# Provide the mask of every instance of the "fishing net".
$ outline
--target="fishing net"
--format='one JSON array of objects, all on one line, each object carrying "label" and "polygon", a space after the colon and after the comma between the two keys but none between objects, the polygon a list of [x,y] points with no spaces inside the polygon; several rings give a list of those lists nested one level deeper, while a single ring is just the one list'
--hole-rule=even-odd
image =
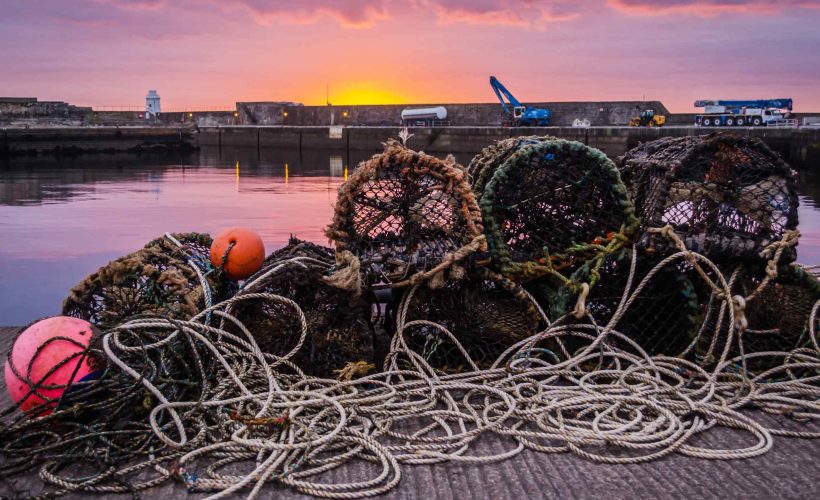
[{"label": "fishing net", "polygon": [[209,260],[211,238],[208,234],[184,233],[163,236],[150,242],[142,249],[113,261],[88,277],[71,289],[70,295],[64,300],[62,314],[87,320],[102,327],[110,327],[136,315],[158,315],[187,320],[212,303],[224,299],[229,292],[229,283],[223,272],[211,266]]},{"label": "fishing net", "polygon": [[536,333],[540,327],[545,326],[527,301],[515,295],[494,281],[472,276],[468,279],[448,283],[444,288],[414,287],[397,296],[388,311],[389,331],[395,332],[399,323],[413,325],[404,329],[402,336],[407,348],[418,353],[433,368],[442,372],[457,373],[479,368],[489,368],[505,351],[516,343]]},{"label": "fishing net", "polygon": [[[650,274],[659,262],[623,248],[623,250],[607,258],[600,270],[601,277],[596,287],[592,289],[586,302],[587,311],[595,322],[602,325],[609,323],[615,314],[618,306],[629,292],[635,291],[630,305],[613,326],[635,343],[650,355],[663,355],[676,356],[685,354],[695,338],[703,316],[703,304],[708,301],[709,291],[698,288],[699,277],[689,263],[679,261],[660,266],[644,286],[637,290],[641,280]],[[635,271],[630,284],[630,263],[633,256],[636,260]],[[585,317],[577,321],[586,321]]]},{"label": "fishing net", "polygon": [[489,249],[492,254],[493,266],[504,276],[516,282],[538,281],[531,286],[537,290],[543,306],[554,319],[567,311],[571,295],[587,293],[599,280],[601,267],[607,256],[618,252],[633,236],[638,226],[631,203],[614,165],[603,153],[579,143],[546,137],[526,137],[502,141],[486,149],[471,162],[470,171],[476,181]]},{"label": "fishing net", "polygon": [[809,321],[813,308],[820,298],[820,283],[814,274],[798,264],[789,264],[779,268],[777,275],[772,279],[766,280],[766,273],[751,271],[748,266],[738,271],[732,292],[744,297],[744,312],[748,325],[737,342],[730,346],[730,356],[746,364],[746,370],[759,371],[781,365],[783,361],[782,357],[774,353],[790,352],[796,349],[812,347],[809,332]]},{"label": "fishing net", "polygon": [[282,296],[296,303],[303,311],[308,333],[302,342],[302,319],[292,312],[292,305],[270,301],[265,298],[244,300],[228,311],[238,318],[253,335],[263,352],[283,357],[292,352],[292,361],[308,375],[334,377],[349,364],[363,363],[372,365],[374,358],[374,332],[371,322],[370,303],[362,297],[327,284],[326,275],[333,263],[333,250],[292,238],[288,245],[268,256],[259,272],[249,278],[238,296],[261,293]]},{"label": "fishing net", "polygon": [[[758,260],[760,252],[771,243],[781,240],[787,232],[796,229],[798,200],[794,173],[783,160],[757,138],[744,138],[730,134],[714,134],[706,136],[667,137],[644,144],[630,151],[618,160],[621,175],[627,185],[642,223],[641,247],[650,252],[670,250],[669,240],[644,230],[670,225],[689,249],[703,254],[720,264],[739,258]],[[782,262],[794,260],[796,253],[791,249]]]},{"label": "fishing net", "polygon": [[[41,480],[51,488],[45,496],[54,497],[77,491],[106,494],[134,492],[166,482],[170,475],[165,467],[182,454],[179,448],[170,446],[157,435],[149,422],[152,408],[163,401],[201,401],[206,392],[213,389],[217,383],[210,375],[219,371],[220,365],[204,344],[182,332],[181,325],[176,319],[148,319],[131,321],[133,327],[104,337],[98,335],[92,345],[77,356],[94,360],[97,375],[74,383],[59,399],[34,408],[26,415],[14,415],[7,409],[1,413],[5,418],[0,426],[0,453],[4,458],[1,469],[3,478],[36,470]],[[215,423],[213,416],[200,411],[187,415],[186,424],[203,430]],[[173,420],[159,416],[160,426],[174,426]],[[27,490],[15,492],[15,497],[36,494]],[[138,379],[123,370],[123,365],[132,368]],[[39,381],[29,381],[35,389],[45,386]],[[42,413],[46,406],[58,403],[49,413]],[[158,321],[164,325],[157,329]]]},{"label": "fishing net", "polygon": [[[384,283],[396,288],[431,279],[435,280],[434,287],[443,285],[446,269],[461,266],[470,255],[484,247],[480,212],[463,168],[450,159],[444,160],[407,149],[396,141],[389,141],[384,152],[360,164],[340,189],[333,220],[326,233],[347,265],[354,256],[358,260],[368,283]],[[453,277],[461,276],[460,268]]]}]

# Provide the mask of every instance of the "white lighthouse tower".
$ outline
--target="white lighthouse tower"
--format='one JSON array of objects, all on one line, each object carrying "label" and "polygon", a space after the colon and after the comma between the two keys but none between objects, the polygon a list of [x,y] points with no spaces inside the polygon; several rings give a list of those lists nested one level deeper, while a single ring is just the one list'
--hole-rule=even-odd
[{"label": "white lighthouse tower", "polygon": [[146,119],[155,117],[159,115],[161,111],[160,102],[160,96],[158,95],[156,90],[149,90],[146,99],[145,117]]}]

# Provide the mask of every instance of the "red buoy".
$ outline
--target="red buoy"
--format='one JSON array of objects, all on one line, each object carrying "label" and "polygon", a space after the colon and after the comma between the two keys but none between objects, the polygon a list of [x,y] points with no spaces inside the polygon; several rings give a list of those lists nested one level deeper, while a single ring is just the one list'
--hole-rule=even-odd
[{"label": "red buoy", "polygon": [[210,251],[210,259],[213,266],[224,270],[231,280],[240,280],[249,277],[260,269],[265,257],[265,250],[263,241],[255,232],[244,228],[231,228],[218,235],[213,241]]},{"label": "red buoy", "polygon": [[[93,326],[88,322],[74,317],[58,316],[38,321],[21,333],[15,341],[10,356],[5,365],[5,379],[7,388],[12,400],[18,402],[25,398],[19,408],[25,411],[48,400],[56,400],[63,394],[70,384],[78,381],[93,371],[89,357],[81,354],[90,344],[93,333]],[[27,380],[35,385],[34,393]],[[61,363],[65,362],[51,373],[52,369]],[[57,401],[52,401],[50,405],[55,406]]]}]

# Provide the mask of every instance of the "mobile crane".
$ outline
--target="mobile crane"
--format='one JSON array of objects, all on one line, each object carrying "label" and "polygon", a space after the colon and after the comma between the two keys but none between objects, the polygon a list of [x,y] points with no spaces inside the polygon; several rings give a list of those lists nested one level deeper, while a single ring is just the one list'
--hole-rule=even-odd
[{"label": "mobile crane", "polygon": [[704,108],[704,113],[695,115],[695,126],[761,126],[787,119],[793,106],[792,98],[783,99],[741,100],[699,100],[694,103],[695,108]]},{"label": "mobile crane", "polygon": [[[501,104],[504,111],[508,114],[512,114],[512,119],[510,123],[514,126],[548,126],[550,122],[551,114],[550,110],[542,108],[534,108],[523,105],[512,95],[496,77],[490,76],[490,84]],[[509,104],[505,102],[505,96]]]}]

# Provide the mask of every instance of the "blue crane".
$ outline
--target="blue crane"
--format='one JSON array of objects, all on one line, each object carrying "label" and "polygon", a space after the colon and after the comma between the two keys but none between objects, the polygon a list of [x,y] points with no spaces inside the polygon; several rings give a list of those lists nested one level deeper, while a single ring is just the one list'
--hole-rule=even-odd
[{"label": "blue crane", "polygon": [[724,106],[728,109],[753,108],[758,108],[785,109],[791,111],[793,108],[793,100],[790,98],[784,98],[782,99],[743,100],[699,100],[695,102],[695,107],[720,106]]},{"label": "blue crane", "polygon": [[[550,110],[542,108],[534,108],[522,105],[496,77],[490,76],[490,83],[505,112],[512,115],[512,122],[514,126],[549,126],[551,114]],[[504,98],[509,102],[509,107]]]}]

